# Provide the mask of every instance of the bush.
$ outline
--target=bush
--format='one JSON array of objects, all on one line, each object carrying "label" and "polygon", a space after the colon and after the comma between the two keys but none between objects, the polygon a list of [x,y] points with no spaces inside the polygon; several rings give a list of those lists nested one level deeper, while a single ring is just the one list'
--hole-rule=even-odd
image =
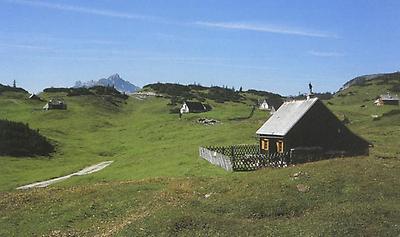
[{"label": "bush", "polygon": [[400,84],[398,84],[394,85],[391,89],[390,87],[390,91],[395,92],[400,92]]},{"label": "bush", "polygon": [[113,87],[97,86],[93,86],[95,87],[87,88],[83,87],[75,88],[48,88],[44,89],[44,92],[53,93],[58,93],[62,92],[63,93],[67,93],[67,96],[72,96],[93,95],[99,95],[103,96],[103,95],[117,97],[123,99],[127,99],[129,96],[120,92]]},{"label": "bush", "polygon": [[400,114],[400,110],[398,109],[394,109],[396,110],[392,110],[388,112],[384,113],[383,113],[382,117],[386,117],[395,115]]},{"label": "bush", "polygon": [[7,86],[0,84],[0,93],[3,92],[17,92],[28,93],[27,91],[21,88],[15,87]]},{"label": "bush", "polygon": [[159,93],[169,95],[169,96],[182,97],[186,99],[190,99],[194,96],[190,93],[192,91],[191,90],[189,86],[171,83],[157,83],[155,84],[150,84],[143,87],[146,88],[150,88]]},{"label": "bush", "polygon": [[202,90],[206,90],[209,88],[199,85],[201,84],[191,84],[187,86],[192,90],[196,90],[200,91]]},{"label": "bush", "polygon": [[229,101],[235,102],[239,102],[241,99],[242,98],[240,94],[234,90],[232,89],[225,88],[219,87],[211,87],[209,90],[208,94],[205,94],[206,98],[211,99],[219,103],[223,103]]},{"label": "bush", "polygon": [[47,88],[43,90],[44,92],[51,93],[58,93],[62,92],[65,93],[69,93],[70,91],[70,89],[68,88],[58,88],[50,87],[52,88]]},{"label": "bush", "polygon": [[19,157],[22,156],[47,156],[54,151],[54,146],[48,142],[48,141],[44,136],[40,135],[38,131],[30,129],[28,125],[22,123],[5,120],[0,120],[0,155],[6,155]]},{"label": "bush", "polygon": [[95,86],[88,89],[93,93],[97,95],[105,95],[117,97],[123,99],[128,99],[129,97],[129,96],[125,94],[120,92],[113,87]]},{"label": "bush", "polygon": [[254,89],[249,89],[251,90],[247,90],[246,93],[254,94],[255,95],[265,97],[271,98],[276,97],[280,97],[278,98],[282,97],[278,94],[273,93],[269,92],[256,90]]},{"label": "bush", "polygon": [[326,92],[324,93],[315,93],[315,96],[321,100],[328,100],[332,98],[333,98],[333,94],[330,92]]},{"label": "bush", "polygon": [[93,95],[93,91],[92,93],[89,89],[82,87],[80,88],[70,88],[68,93],[67,96],[72,96],[89,95]]}]

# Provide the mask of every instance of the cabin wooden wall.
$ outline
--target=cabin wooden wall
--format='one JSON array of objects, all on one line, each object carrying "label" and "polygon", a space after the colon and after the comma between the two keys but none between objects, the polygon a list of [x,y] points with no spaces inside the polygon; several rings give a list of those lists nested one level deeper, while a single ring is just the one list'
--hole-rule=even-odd
[{"label": "cabin wooden wall", "polygon": [[[259,139],[260,149],[261,153],[277,153],[277,147],[276,143],[279,141],[283,141],[283,145],[284,151],[289,151],[286,149],[286,145],[285,138],[280,136],[261,136]],[[264,150],[262,150],[262,143],[263,139],[268,139],[268,151]]]},{"label": "cabin wooden wall", "polygon": [[364,140],[353,133],[338,120],[338,119],[322,102],[318,101],[316,103],[291,130],[286,137],[287,148],[304,147],[314,147],[318,146],[323,148],[326,151],[337,151],[341,150],[346,151],[350,151],[356,153],[365,153],[365,150],[368,149],[369,144]]}]

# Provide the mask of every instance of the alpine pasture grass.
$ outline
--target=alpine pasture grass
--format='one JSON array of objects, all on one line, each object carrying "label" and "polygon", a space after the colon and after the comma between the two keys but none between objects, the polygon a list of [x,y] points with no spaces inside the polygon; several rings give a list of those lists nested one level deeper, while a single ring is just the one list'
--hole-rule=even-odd
[{"label": "alpine pasture grass", "polygon": [[[400,232],[400,185],[398,181],[400,173],[399,146],[400,127],[398,114],[373,121],[372,114],[380,115],[394,109],[386,106],[377,108],[372,103],[375,95],[385,92],[385,87],[373,84],[365,87],[351,87],[343,92],[344,96],[336,96],[326,104],[341,118],[344,114],[351,120],[349,127],[374,144],[369,157],[350,157],[327,160],[278,169],[267,168],[253,172],[230,173],[212,165],[198,157],[198,147],[202,145],[224,145],[256,143],[255,132],[270,115],[258,109],[252,118],[241,120],[231,120],[250,115],[252,102],[219,104],[208,100],[213,107],[212,111],[202,114],[188,114],[179,119],[177,114],[170,114],[166,98],[149,98],[143,101],[131,97],[117,107],[99,97],[91,96],[67,97],[62,94],[42,94],[47,99],[56,96],[63,96],[68,104],[68,111],[41,111],[43,103],[26,100],[22,94],[10,93],[0,95],[0,118],[28,123],[57,144],[57,150],[52,157],[21,158],[1,157],[0,176],[0,236],[69,236],[258,236],[398,236]],[[15,190],[16,186],[69,174],[82,168],[106,160],[114,160],[113,164],[100,172],[70,179],[47,188],[19,191]],[[204,126],[195,121],[201,117],[217,119],[222,122],[212,126]],[[308,186],[307,192],[299,192],[297,185]]]}]

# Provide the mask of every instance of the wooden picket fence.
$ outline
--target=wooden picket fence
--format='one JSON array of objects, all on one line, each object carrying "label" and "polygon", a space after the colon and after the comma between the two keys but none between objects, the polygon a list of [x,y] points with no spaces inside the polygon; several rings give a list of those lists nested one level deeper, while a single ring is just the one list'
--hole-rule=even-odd
[{"label": "wooden picket fence", "polygon": [[241,144],[243,145],[223,146],[213,146],[205,147],[208,149],[212,151],[215,151],[226,156],[228,156],[232,157],[245,155],[250,154],[258,154],[260,153],[260,149],[259,145],[253,145]]},{"label": "wooden picket fence", "polygon": [[273,168],[286,167],[290,162],[290,152],[282,153],[276,153],[266,154],[260,153],[259,145],[235,145],[233,146],[222,147],[216,146],[205,147],[200,147],[199,152],[201,157],[207,160],[211,163],[215,165],[219,166],[229,171],[251,171],[259,169],[265,167],[275,167]]},{"label": "wooden picket fence", "polygon": [[263,154],[259,154],[240,156],[232,157],[232,169],[235,171],[248,171],[255,170],[266,167],[280,168],[285,167],[288,165],[290,156],[289,152],[285,152],[287,153],[279,153]]}]

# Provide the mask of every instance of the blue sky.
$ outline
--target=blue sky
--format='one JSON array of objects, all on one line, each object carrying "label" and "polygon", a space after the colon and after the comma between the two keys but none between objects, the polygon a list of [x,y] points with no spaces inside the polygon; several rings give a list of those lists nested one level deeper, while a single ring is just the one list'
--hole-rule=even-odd
[{"label": "blue sky", "polygon": [[400,16],[400,1],[355,1],[341,0],[335,1],[310,1],[293,0],[289,1],[187,0],[176,1],[154,0],[100,0],[96,1],[58,0],[0,0],[0,84],[11,84],[15,78],[18,85],[35,92],[51,86],[72,86],[76,80],[95,80],[115,73],[139,86],[155,82],[200,83],[204,85],[223,85],[266,90],[288,95],[307,91],[308,82],[312,82],[316,91],[335,91],[346,81],[356,76],[365,74],[398,71],[400,64]]}]

